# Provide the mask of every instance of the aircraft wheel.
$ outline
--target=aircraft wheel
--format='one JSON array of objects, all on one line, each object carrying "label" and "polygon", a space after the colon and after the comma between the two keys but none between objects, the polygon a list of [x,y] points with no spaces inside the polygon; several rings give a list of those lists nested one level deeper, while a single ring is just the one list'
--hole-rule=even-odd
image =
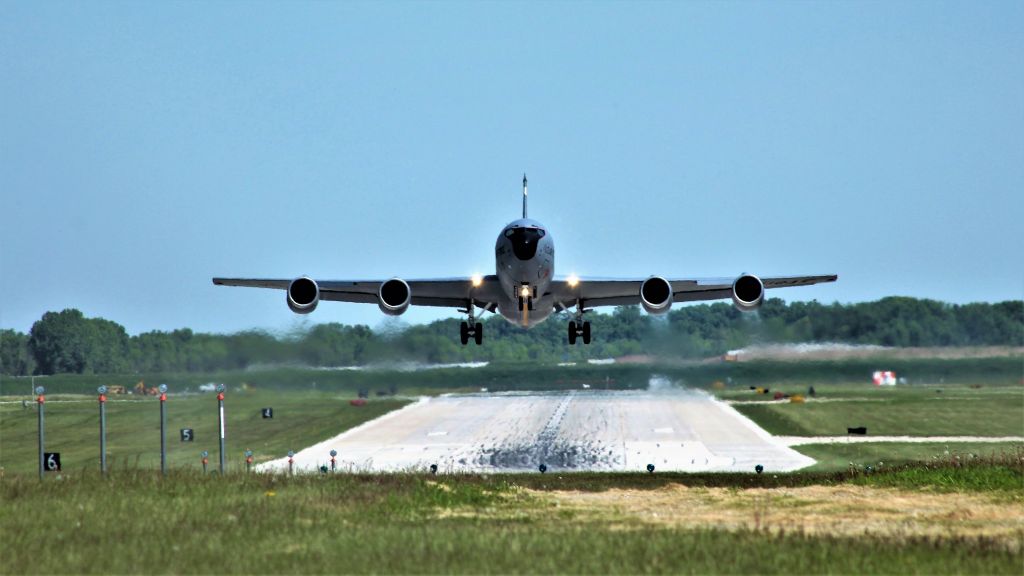
[{"label": "aircraft wheel", "polygon": [[481,345],[483,338],[483,327],[481,323],[476,323],[474,330],[474,337],[476,345]]},{"label": "aircraft wheel", "polygon": [[460,338],[462,345],[466,345],[469,340],[469,331],[467,322],[462,322],[460,326]]},{"label": "aircraft wheel", "polygon": [[577,327],[575,321],[570,321],[568,325],[568,341],[570,345],[575,345],[577,336]]},{"label": "aircraft wheel", "polygon": [[591,323],[588,321],[583,323],[582,336],[584,345],[589,345],[591,341]]}]

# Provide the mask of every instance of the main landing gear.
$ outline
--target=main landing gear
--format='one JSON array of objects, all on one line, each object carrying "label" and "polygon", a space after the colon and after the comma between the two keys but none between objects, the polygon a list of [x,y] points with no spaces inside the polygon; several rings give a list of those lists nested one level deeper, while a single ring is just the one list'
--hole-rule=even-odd
[{"label": "main landing gear", "polygon": [[460,327],[460,340],[462,345],[467,345],[470,339],[473,339],[477,345],[481,345],[483,338],[483,324],[476,322],[473,302],[469,302],[466,309],[461,311],[467,313],[469,317],[468,322],[462,321]]},{"label": "main landing gear", "polygon": [[589,321],[585,321],[578,323],[575,321],[570,321],[568,327],[568,341],[570,345],[575,345],[578,337],[582,336],[583,344],[590,344],[591,340],[591,326]]},{"label": "main landing gear", "polygon": [[588,310],[585,310],[582,300],[577,302],[577,308],[574,320],[569,322],[568,329],[568,341],[570,345],[575,345],[578,337],[581,336],[584,344],[589,345],[591,341],[591,326],[589,321],[583,321],[583,314]]},{"label": "main landing gear", "polygon": [[483,326],[480,322],[470,323],[464,322],[461,323],[460,330],[460,338],[462,345],[467,345],[471,337],[477,345],[481,345],[483,338]]}]

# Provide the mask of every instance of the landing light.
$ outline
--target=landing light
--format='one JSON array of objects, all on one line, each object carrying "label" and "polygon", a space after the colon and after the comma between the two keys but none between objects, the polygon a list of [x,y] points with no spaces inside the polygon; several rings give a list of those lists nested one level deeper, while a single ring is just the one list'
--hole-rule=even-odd
[{"label": "landing light", "polygon": [[525,285],[521,288],[521,296],[526,297],[530,296],[530,290],[529,286]]},{"label": "landing light", "polygon": [[580,280],[579,279],[575,274],[571,275],[567,278],[567,283],[569,287],[574,288],[578,285]]},{"label": "landing light", "polygon": [[483,279],[481,275],[479,274],[474,274],[471,278],[471,283],[473,287],[479,287],[483,284]]}]

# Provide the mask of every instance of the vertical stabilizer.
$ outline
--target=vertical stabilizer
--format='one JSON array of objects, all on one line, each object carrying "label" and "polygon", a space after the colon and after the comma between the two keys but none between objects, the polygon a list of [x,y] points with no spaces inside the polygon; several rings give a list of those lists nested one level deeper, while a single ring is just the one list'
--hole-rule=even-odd
[{"label": "vertical stabilizer", "polygon": [[527,218],[527,178],[524,172],[523,181],[523,211],[522,218],[525,219]]}]

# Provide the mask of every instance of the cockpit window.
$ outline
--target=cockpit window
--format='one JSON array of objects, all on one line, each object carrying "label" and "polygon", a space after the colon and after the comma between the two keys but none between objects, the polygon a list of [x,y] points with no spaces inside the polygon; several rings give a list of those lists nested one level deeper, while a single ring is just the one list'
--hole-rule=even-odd
[{"label": "cockpit window", "polygon": [[509,238],[513,246],[513,251],[516,257],[521,260],[530,260],[535,256],[539,240],[544,237],[546,231],[536,228],[521,228],[509,228],[505,233],[506,238]]},{"label": "cockpit window", "polygon": [[[509,228],[504,233],[505,237],[511,237],[516,231],[525,229],[523,228]],[[541,238],[545,236],[545,230],[541,229],[536,229],[530,228],[525,230],[531,230],[535,231],[539,234],[537,238]]]}]

